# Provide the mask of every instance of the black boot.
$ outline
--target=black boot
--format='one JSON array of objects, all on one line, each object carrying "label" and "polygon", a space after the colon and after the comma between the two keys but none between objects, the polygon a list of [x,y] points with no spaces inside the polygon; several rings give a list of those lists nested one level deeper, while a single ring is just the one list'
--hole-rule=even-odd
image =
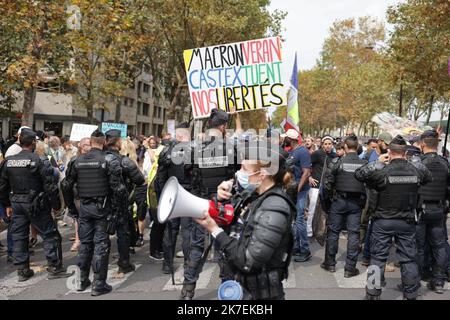
[{"label": "black boot", "polygon": [[119,268],[118,272],[121,273],[126,274],[135,271],[136,268],[135,265],[130,262],[126,263],[118,263]]},{"label": "black boot", "polygon": [[335,273],[336,269],[335,270],[335,266],[328,265],[326,262],[324,262],[319,266],[323,269],[328,271],[332,273]]},{"label": "black boot", "polygon": [[26,267],[22,269],[18,269],[18,277],[19,277],[18,281],[21,282],[27,281],[30,278],[34,276],[34,271],[28,267]]},{"label": "black boot", "polygon": [[80,292],[87,290],[86,289],[91,286],[92,283],[91,282],[89,278],[90,269],[87,270],[81,270],[80,281],[80,287],[76,290]]},{"label": "black boot", "polygon": [[186,284],[183,284],[183,287],[181,291],[180,300],[192,300],[194,296],[195,292],[196,283],[188,284],[184,283]]},{"label": "black boot", "polygon": [[94,274],[94,280],[91,296],[98,296],[109,293],[112,291],[112,287],[105,282],[107,281],[103,280],[99,279],[99,278],[98,274]]},{"label": "black boot", "polygon": [[356,267],[355,269],[351,271],[349,270],[345,270],[344,277],[345,278],[351,278],[356,276],[360,274],[360,272]]},{"label": "black boot", "polygon": [[163,264],[162,270],[164,274],[171,274],[172,270],[171,272],[171,267],[167,264]]},{"label": "black boot", "polygon": [[68,270],[61,265],[59,266],[49,266],[47,269],[48,274],[48,278],[49,280],[62,278],[66,278],[71,276],[72,275],[66,272]]},{"label": "black boot", "polygon": [[374,296],[376,295],[372,295],[366,294],[366,300],[380,300],[380,296],[378,295]]}]

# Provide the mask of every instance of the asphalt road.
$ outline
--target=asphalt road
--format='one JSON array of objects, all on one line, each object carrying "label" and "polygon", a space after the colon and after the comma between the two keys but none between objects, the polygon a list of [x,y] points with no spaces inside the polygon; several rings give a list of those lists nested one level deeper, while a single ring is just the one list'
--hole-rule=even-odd
[{"label": "asphalt road", "polygon": [[[42,240],[40,239],[31,258],[32,267],[36,272],[35,276],[26,282],[19,283],[14,266],[6,261],[6,255],[0,256],[0,299],[48,299],[69,300],[80,299],[97,300],[101,299],[114,300],[159,300],[178,299],[181,287],[172,285],[171,277],[160,272],[163,264],[149,259],[148,235],[150,230],[146,230],[145,238],[145,245],[141,248],[136,248],[136,254],[132,255],[132,261],[137,265],[137,270],[124,276],[117,273],[117,260],[116,239],[112,238],[112,248],[110,258],[108,281],[113,287],[112,293],[98,297],[92,297],[89,292],[79,293],[73,289],[73,278],[52,280],[47,279],[45,269],[45,258],[42,245]],[[344,266],[346,242],[344,236],[341,236],[336,273],[332,274],[323,270],[319,266],[323,259],[324,249],[314,242],[311,245],[313,256],[311,260],[305,263],[291,263],[289,279],[285,283],[286,298],[290,300],[363,300],[365,293],[366,268],[357,263],[361,273],[358,277],[344,279]],[[219,275],[219,268],[215,262],[207,262],[198,282],[195,299],[210,300],[217,300],[217,290],[220,284]],[[403,298],[402,293],[395,288],[401,281],[398,267],[394,272],[386,273],[387,287],[383,290],[382,299],[387,300],[399,300]],[[69,251],[72,242],[68,239],[73,235],[73,229],[69,227],[59,227],[63,237],[64,264],[69,267],[76,264],[76,254]],[[419,299],[428,300],[450,300],[450,284],[446,284],[446,291],[441,295],[430,292],[422,282]],[[177,282],[182,282],[182,258],[175,258],[176,270],[175,277]],[[4,231],[0,236],[0,240],[6,244]],[[396,255],[393,250],[389,261],[394,261]]]}]

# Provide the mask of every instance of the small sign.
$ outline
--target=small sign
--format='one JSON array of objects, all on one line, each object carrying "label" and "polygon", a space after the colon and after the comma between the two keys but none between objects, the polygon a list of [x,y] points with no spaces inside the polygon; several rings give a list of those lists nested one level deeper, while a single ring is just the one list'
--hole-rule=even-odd
[{"label": "small sign", "polygon": [[168,134],[169,132],[174,140],[175,137],[175,120],[167,120],[167,128]]},{"label": "small sign", "polygon": [[114,129],[122,131],[121,132],[121,138],[126,138],[127,136],[127,124],[115,123],[111,123],[103,122],[102,125],[102,132],[105,133],[110,130]]},{"label": "small sign", "polygon": [[96,130],[97,130],[98,126],[96,125],[78,124],[76,123],[72,125],[72,128],[70,136],[70,141],[79,141],[84,138],[90,138],[91,134]]}]

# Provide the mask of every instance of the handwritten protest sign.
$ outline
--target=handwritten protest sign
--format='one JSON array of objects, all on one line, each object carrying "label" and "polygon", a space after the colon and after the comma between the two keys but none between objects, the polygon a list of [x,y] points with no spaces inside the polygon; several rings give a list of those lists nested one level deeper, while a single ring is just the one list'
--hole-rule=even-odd
[{"label": "handwritten protest sign", "polygon": [[94,131],[97,130],[98,126],[96,125],[91,125],[81,124],[73,123],[72,128],[70,136],[70,141],[79,141],[84,138],[89,138]]},{"label": "handwritten protest sign", "polygon": [[103,122],[102,125],[102,132],[105,133],[110,130],[112,129],[116,129],[121,131],[121,138],[126,138],[127,136],[127,124],[115,123],[111,123]]},{"label": "handwritten protest sign", "polygon": [[279,37],[268,38],[188,50],[184,50],[184,58],[194,118],[201,118],[208,117],[212,109],[217,108],[229,112],[234,110],[238,112],[254,110],[277,106],[286,105],[286,94],[283,87],[282,74],[282,64],[281,41]]}]

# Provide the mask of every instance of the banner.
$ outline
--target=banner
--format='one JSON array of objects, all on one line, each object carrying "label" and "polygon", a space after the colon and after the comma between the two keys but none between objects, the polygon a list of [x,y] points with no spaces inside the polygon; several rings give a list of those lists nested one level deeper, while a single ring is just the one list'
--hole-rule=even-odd
[{"label": "banner", "polygon": [[121,138],[126,138],[127,136],[127,124],[115,123],[111,123],[103,122],[102,125],[102,132],[105,133],[110,130],[112,129],[116,129],[121,131]]},{"label": "banner", "polygon": [[84,138],[90,138],[91,134],[99,127],[96,125],[91,125],[81,124],[73,123],[72,128],[70,136],[70,141],[79,141]]},{"label": "banner", "polygon": [[286,105],[286,94],[282,79],[282,62],[281,41],[279,37],[268,38],[202,48],[184,50],[184,59],[190,93],[193,115],[195,119],[208,117],[212,109],[218,108],[227,112],[234,111],[240,112]]}]

